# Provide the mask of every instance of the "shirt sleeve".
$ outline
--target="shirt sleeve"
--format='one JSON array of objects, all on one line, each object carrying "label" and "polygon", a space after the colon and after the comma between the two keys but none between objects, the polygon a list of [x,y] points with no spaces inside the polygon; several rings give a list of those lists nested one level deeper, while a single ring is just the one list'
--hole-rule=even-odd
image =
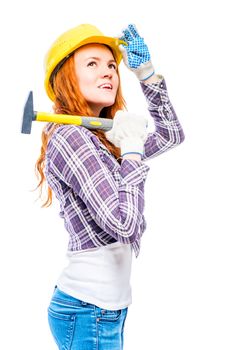
[{"label": "shirt sleeve", "polygon": [[152,158],[182,143],[185,137],[183,130],[168,96],[167,88],[166,85],[165,80],[162,75],[158,76],[161,78],[158,82],[149,84],[140,83],[148,105],[148,109],[154,121],[155,131],[151,133],[149,133],[146,141],[144,147],[144,151],[143,160],[148,158]]},{"label": "shirt sleeve", "polygon": [[69,186],[82,200],[85,204],[95,222],[106,232],[119,241],[126,244],[132,243],[139,239],[141,234],[140,229],[143,220],[144,200],[144,185],[149,168],[149,166],[140,161],[130,160],[124,159],[119,167],[119,186],[112,173],[105,164],[101,158],[97,148],[90,136],[83,127],[71,125],[67,125],[59,128],[52,137],[48,145],[47,154],[49,170],[56,176]]}]

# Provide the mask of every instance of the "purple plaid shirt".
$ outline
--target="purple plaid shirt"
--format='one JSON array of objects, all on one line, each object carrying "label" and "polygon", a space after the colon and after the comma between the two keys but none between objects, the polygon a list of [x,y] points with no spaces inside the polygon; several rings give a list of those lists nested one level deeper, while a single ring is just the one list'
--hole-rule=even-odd
[{"label": "purple plaid shirt", "polygon": [[[49,184],[59,201],[61,210],[60,215],[64,220],[65,227],[69,234],[68,250],[77,251],[103,246],[117,241],[127,244],[131,244],[137,258],[139,253],[141,236],[147,227],[143,213],[144,209],[144,184],[150,167],[141,161],[123,159],[121,165],[108,150],[91,131],[81,126],[69,125],[61,125],[53,134],[47,147],[46,164],[46,177]],[[143,160],[151,158],[181,143],[184,139],[183,131],[168,97],[166,85],[164,79],[156,83],[146,85],[141,83],[142,89],[148,103],[150,113],[155,123],[155,132],[149,133],[145,144]]]}]

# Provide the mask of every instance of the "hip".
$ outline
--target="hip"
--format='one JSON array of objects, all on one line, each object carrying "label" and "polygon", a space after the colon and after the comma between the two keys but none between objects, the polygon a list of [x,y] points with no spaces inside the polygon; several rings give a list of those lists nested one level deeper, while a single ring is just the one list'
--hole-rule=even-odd
[{"label": "hip", "polygon": [[93,304],[91,304],[75,298],[61,291],[56,286],[48,309],[48,319],[51,332],[59,349],[65,349],[70,350],[75,349],[86,350],[103,349],[119,350],[123,349],[123,336],[125,321],[127,316],[128,308],[112,310],[103,309]]}]

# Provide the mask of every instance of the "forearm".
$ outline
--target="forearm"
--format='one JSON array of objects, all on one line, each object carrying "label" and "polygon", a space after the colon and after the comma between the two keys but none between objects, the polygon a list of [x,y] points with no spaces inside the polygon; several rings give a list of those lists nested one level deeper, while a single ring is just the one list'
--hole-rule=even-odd
[{"label": "forearm", "polygon": [[169,149],[181,143],[184,139],[184,135],[182,127],[178,119],[174,109],[170,101],[167,90],[165,80],[163,79],[160,81],[150,83],[146,83],[141,82],[142,89],[147,101],[150,114],[153,119],[155,126],[155,131],[149,134],[146,142],[145,143],[145,150],[143,160],[145,159],[164,152]]}]

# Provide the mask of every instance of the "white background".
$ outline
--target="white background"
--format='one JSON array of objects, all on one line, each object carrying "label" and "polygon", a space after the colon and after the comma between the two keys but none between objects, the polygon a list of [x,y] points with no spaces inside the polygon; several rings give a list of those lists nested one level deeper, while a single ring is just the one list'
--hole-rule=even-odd
[{"label": "white background", "polygon": [[[4,349],[22,349],[27,350],[56,349],[47,324],[47,308],[56,279],[66,263],[67,234],[59,217],[57,204],[48,209],[41,209],[36,192],[30,191],[35,187],[34,164],[39,153],[42,124],[34,122],[31,135],[20,135],[20,126],[24,104],[29,90],[33,90],[35,110],[51,111],[51,104],[44,91],[43,84],[43,60],[46,51],[57,36],[67,29],[82,23],[91,23],[97,26],[107,35],[118,35],[123,27],[129,23],[135,23],[149,47],[156,71],[165,77],[170,98],[185,132],[186,140],[182,145],[147,162],[151,169],[146,182],[146,203],[145,214],[148,226],[142,241],[142,250],[138,259],[133,261],[132,283],[133,291],[133,303],[129,308],[125,331],[125,350],[151,349],[164,350],[230,350],[234,348],[234,293],[233,272],[234,268],[233,181],[233,81],[234,77],[233,32],[233,13],[230,1],[146,1],[93,1],[51,0],[46,2],[22,0],[18,2],[9,1],[0,10],[1,40],[0,68],[1,108],[1,226],[0,261],[1,273],[1,343]],[[121,64],[123,89],[129,111],[147,113],[145,101],[135,76]]]}]

